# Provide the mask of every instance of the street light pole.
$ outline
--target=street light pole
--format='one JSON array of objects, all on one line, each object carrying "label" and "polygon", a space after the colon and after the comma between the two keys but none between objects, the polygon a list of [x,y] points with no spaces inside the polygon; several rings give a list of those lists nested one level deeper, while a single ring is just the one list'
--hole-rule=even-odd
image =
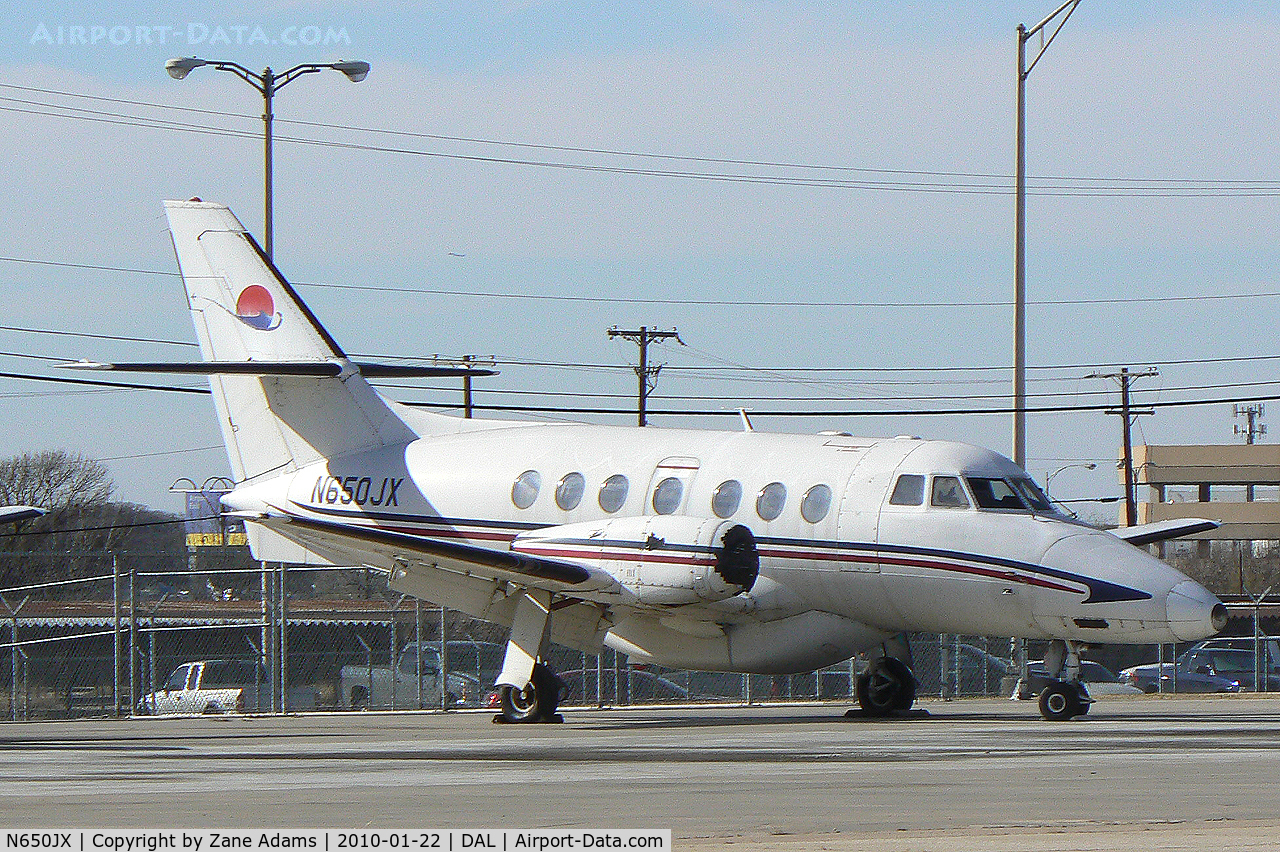
[{"label": "street light pole", "polygon": [[263,98],[264,150],[264,250],[269,260],[273,258],[273,102],[276,91],[299,76],[329,69],[341,72],[353,82],[365,80],[370,69],[369,63],[361,61],[342,61],[331,63],[302,63],[278,75],[269,67],[259,74],[235,62],[206,60],[195,57],[183,57],[167,60],[165,67],[170,76],[181,81],[194,69],[208,65],[218,70],[232,72],[256,88]]},{"label": "street light pole", "polygon": [[269,260],[273,258],[273,104],[275,89],[275,78],[269,65],[264,71],[261,78],[264,109],[262,117],[264,126],[264,234],[265,252]]},{"label": "street light pole", "polygon": [[1097,468],[1097,464],[1092,462],[1086,463],[1074,463],[1065,465],[1047,474],[1046,476],[1044,492],[1046,497],[1052,499],[1051,492],[1051,483],[1054,477],[1068,469],[1077,468],[1085,469],[1091,471]]},{"label": "street light pole", "polygon": [[[1015,212],[1015,282],[1013,422],[1013,460],[1021,467],[1026,467],[1026,337],[1025,324],[1026,302],[1025,261],[1025,84],[1027,77],[1074,11],[1080,0],[1067,0],[1050,15],[1030,29],[1020,24],[1017,29],[1018,43],[1018,70],[1015,129],[1016,139]],[[1026,60],[1026,42],[1037,33],[1041,33],[1041,46],[1028,67]],[[1061,16],[1051,35],[1044,37],[1044,29]]]}]

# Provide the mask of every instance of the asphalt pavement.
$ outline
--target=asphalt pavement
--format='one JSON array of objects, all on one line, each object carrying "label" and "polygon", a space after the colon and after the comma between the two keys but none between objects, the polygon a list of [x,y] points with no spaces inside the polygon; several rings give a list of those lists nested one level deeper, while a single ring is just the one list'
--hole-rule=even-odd
[{"label": "asphalt pavement", "polygon": [[994,699],[923,703],[907,717],[884,720],[845,716],[841,705],[567,711],[561,725],[495,725],[489,713],[361,713],[280,717],[153,718],[0,724],[0,812],[8,828],[618,828],[669,828],[677,849],[984,850],[1275,849],[1280,839],[1280,696],[1222,697],[1154,696],[1101,699],[1086,719],[1054,724],[1040,719],[1033,703]]}]

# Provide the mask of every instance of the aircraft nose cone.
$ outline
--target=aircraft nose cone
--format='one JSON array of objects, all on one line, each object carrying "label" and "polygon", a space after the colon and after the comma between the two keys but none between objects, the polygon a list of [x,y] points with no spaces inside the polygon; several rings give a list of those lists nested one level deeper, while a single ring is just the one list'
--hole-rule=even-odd
[{"label": "aircraft nose cone", "polygon": [[1167,617],[1170,630],[1179,640],[1190,641],[1202,639],[1217,634],[1226,626],[1227,614],[1225,606],[1209,591],[1194,581],[1186,580],[1176,585],[1169,593],[1167,600]]}]

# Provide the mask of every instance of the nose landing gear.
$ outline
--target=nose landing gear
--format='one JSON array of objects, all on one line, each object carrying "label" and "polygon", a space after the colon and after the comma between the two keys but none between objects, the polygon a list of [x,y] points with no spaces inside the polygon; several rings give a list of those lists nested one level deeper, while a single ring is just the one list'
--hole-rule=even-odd
[{"label": "nose landing gear", "polygon": [[1045,654],[1045,668],[1051,680],[1040,693],[1038,703],[1041,715],[1048,721],[1064,721],[1087,714],[1092,702],[1084,685],[1080,679],[1080,651],[1085,646],[1078,641],[1054,640]]}]

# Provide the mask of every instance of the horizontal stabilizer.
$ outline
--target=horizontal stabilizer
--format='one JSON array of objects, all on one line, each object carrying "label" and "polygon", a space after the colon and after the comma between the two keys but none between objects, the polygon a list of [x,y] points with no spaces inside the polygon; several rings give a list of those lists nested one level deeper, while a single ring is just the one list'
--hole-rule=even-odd
[{"label": "horizontal stabilizer", "polygon": [[347,362],[336,360],[317,361],[212,361],[190,362],[93,362],[83,361],[61,365],[66,368],[75,369],[167,374],[338,377],[349,364],[367,379],[386,378],[487,376],[498,375],[498,370],[451,366],[405,365]]},{"label": "horizontal stabilizer", "polygon": [[1216,529],[1221,525],[1218,521],[1207,519],[1188,518],[1161,521],[1137,526],[1118,528],[1110,530],[1113,534],[1135,546],[1140,546],[1183,537]]}]

